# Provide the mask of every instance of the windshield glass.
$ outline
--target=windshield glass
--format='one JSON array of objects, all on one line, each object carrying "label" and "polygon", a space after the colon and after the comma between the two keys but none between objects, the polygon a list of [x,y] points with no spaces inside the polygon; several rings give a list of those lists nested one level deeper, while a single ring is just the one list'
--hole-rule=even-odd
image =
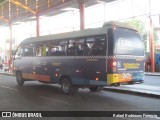
[{"label": "windshield glass", "polygon": [[117,28],[115,29],[114,30],[114,35],[116,46],[116,54],[119,55],[131,55],[140,56],[144,56],[144,48],[143,43],[138,32],[137,32],[133,30],[121,28]]}]

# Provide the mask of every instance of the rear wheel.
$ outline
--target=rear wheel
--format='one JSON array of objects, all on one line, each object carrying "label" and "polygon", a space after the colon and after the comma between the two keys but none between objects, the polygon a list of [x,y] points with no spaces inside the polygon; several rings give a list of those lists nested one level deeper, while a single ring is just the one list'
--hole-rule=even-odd
[{"label": "rear wheel", "polygon": [[95,87],[91,87],[89,88],[91,92],[101,92],[99,91],[103,90],[103,86],[97,86]]},{"label": "rear wheel", "polygon": [[114,87],[115,86],[120,86],[120,83],[115,83]]},{"label": "rear wheel", "polygon": [[61,89],[63,93],[67,95],[76,93],[78,90],[78,86],[77,88],[74,84],[73,86],[71,82],[68,78],[63,78],[61,84]]},{"label": "rear wheel", "polygon": [[132,81],[127,83],[130,85],[134,85],[134,82]]},{"label": "rear wheel", "polygon": [[21,72],[17,72],[16,75],[17,84],[19,85],[23,85],[24,83],[24,78],[23,80]]}]

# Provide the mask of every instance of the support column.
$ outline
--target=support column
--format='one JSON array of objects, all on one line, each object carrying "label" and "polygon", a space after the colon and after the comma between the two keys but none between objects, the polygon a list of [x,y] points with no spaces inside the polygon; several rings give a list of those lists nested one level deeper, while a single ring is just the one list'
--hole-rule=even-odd
[{"label": "support column", "polygon": [[36,33],[37,37],[40,36],[40,18],[38,14],[36,16]]},{"label": "support column", "polygon": [[6,53],[7,53],[6,50],[6,40],[5,43],[5,56],[7,56]]},{"label": "support column", "polygon": [[151,56],[151,68],[152,70],[150,71],[155,72],[155,52],[154,39],[153,26],[152,19],[150,15],[150,47],[151,51],[150,49],[151,53],[150,52]]},{"label": "support column", "polygon": [[79,2],[80,16],[80,28],[81,30],[85,29],[85,15],[84,17],[85,7],[84,0],[78,0]]},{"label": "support column", "polygon": [[[160,14],[159,16],[159,27],[160,25]],[[160,28],[158,30],[160,35]]]},{"label": "support column", "polygon": [[10,63],[8,64],[11,64],[12,56],[12,24],[10,22],[9,26],[10,34],[10,59],[9,57]]},{"label": "support column", "polygon": [[160,24],[160,14],[159,16],[159,26]]}]

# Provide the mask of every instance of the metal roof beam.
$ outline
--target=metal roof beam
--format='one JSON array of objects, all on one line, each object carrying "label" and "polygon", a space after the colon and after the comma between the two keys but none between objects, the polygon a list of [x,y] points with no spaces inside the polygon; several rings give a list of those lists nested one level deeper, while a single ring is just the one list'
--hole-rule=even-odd
[{"label": "metal roof beam", "polygon": [[35,11],[28,7],[29,6],[24,5],[21,3],[15,0],[6,0],[8,1],[19,6],[32,13],[35,15],[36,15],[36,11]]},{"label": "metal roof beam", "polygon": [[9,2],[7,0],[3,0],[0,4],[0,8],[2,6],[7,2]]},{"label": "metal roof beam", "polygon": [[[4,15],[0,16],[0,19],[8,23],[9,23],[9,20],[6,19],[2,16]],[[4,0],[0,3],[0,7],[2,7],[7,1],[8,0]]]},{"label": "metal roof beam", "polygon": [[9,20],[6,19],[2,16],[0,16],[0,20],[1,19],[6,22],[9,23]]}]

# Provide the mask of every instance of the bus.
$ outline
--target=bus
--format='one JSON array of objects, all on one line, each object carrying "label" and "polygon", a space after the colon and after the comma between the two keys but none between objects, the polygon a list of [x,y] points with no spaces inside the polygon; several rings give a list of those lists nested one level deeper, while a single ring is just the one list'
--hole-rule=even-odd
[{"label": "bus", "polygon": [[89,88],[90,91],[93,92],[101,91],[104,86],[118,86],[121,84],[128,84],[143,83],[144,79],[144,46],[141,38],[137,30],[118,22],[108,22],[103,25],[103,27],[97,28],[88,29],[77,31],[43,36],[28,38],[22,41],[19,46],[18,46],[14,56],[14,63],[13,72],[16,78],[18,85],[23,85],[27,81],[36,80],[40,82],[55,84],[61,85],[61,89],[64,94],[72,94],[78,91],[78,88]]}]

